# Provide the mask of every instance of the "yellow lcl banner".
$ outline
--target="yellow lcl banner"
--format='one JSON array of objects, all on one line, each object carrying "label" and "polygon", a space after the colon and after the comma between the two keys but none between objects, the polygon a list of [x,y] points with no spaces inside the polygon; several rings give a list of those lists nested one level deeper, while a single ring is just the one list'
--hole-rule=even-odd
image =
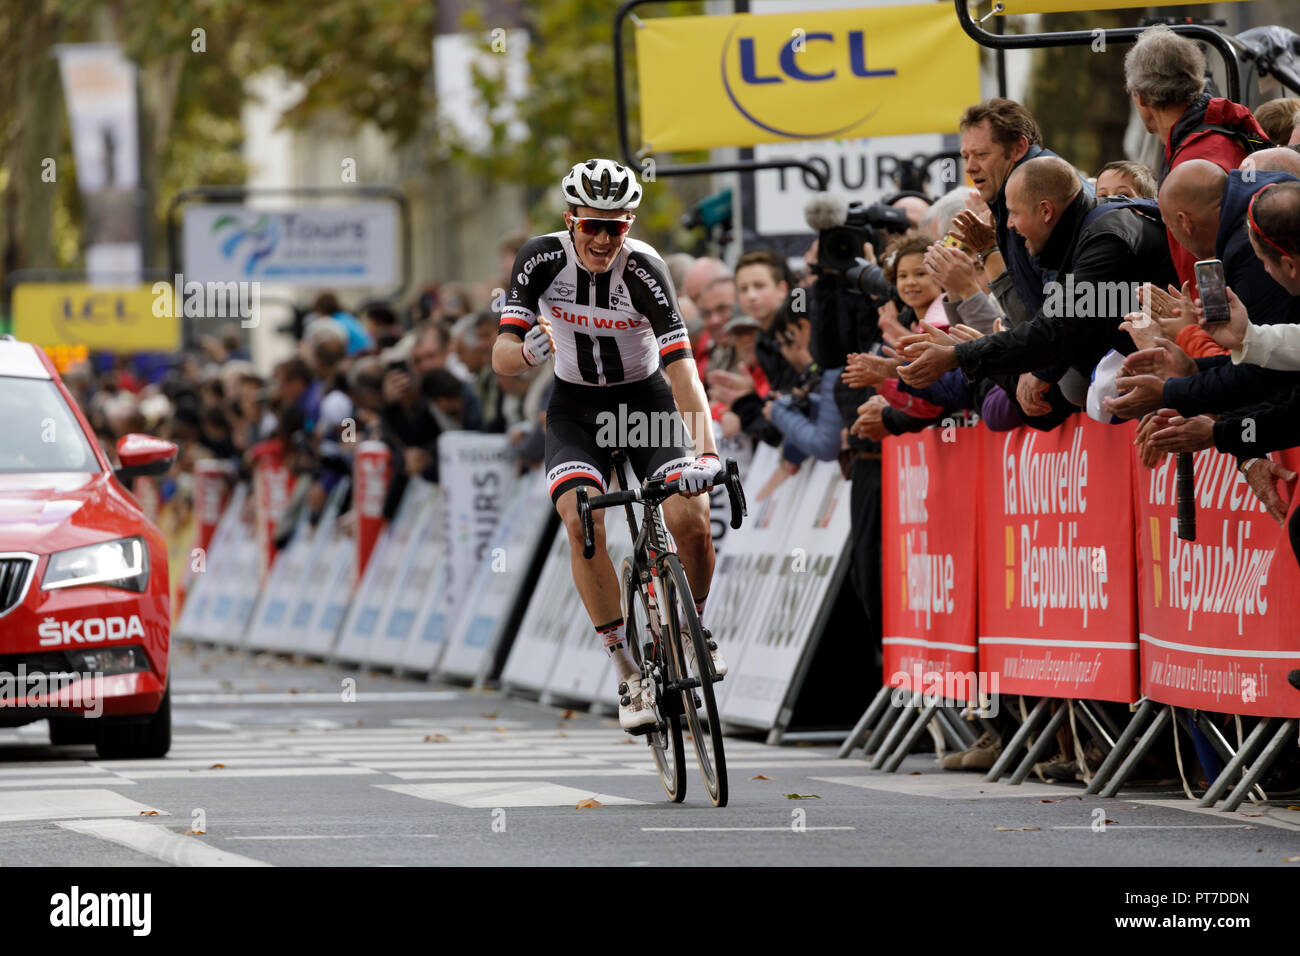
[{"label": "yellow lcl banner", "polygon": [[86,345],[90,350],[123,353],[147,351],[174,351],[180,347],[179,319],[173,315],[154,316],[155,297],[150,284],[118,287],[68,283],[20,283],[13,290],[13,334],[19,339],[44,347]]},{"label": "yellow lcl banner", "polygon": [[866,137],[955,131],[963,109],[979,99],[978,46],[962,30],[949,4],[934,4],[786,14],[683,17],[646,20],[635,30],[643,148],[654,152],[778,142]]},{"label": "yellow lcl banner", "polygon": [[[1172,2],[1161,3],[1148,0],[1002,0],[1005,9],[998,15],[1021,15],[1035,13],[1081,12],[1127,8],[1174,6]],[[1188,5],[1208,5],[1208,0],[1198,3],[1193,0]],[[1227,2],[1245,2],[1245,0],[1227,0]],[[976,4],[971,4],[972,11]]]}]

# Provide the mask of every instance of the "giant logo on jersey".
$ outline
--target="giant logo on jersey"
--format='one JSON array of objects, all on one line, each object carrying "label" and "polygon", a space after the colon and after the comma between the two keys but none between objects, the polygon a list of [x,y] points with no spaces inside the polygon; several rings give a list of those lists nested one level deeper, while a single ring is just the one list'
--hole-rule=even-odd
[{"label": "giant logo on jersey", "polygon": [[522,270],[516,276],[516,281],[521,285],[527,285],[532,272],[540,264],[554,260],[564,255],[564,250],[556,250],[551,252],[539,253],[533,256],[524,263]]},{"label": "giant logo on jersey", "polygon": [[658,303],[666,308],[670,307],[668,299],[657,277],[634,258],[629,258],[627,265],[627,271],[643,281]]}]

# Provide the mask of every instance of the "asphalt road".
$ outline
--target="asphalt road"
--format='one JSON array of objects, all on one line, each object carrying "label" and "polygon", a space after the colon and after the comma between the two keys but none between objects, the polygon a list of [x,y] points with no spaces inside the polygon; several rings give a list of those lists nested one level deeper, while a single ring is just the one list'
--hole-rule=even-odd
[{"label": "asphalt road", "polygon": [[[644,744],[621,733],[614,720],[465,688],[178,644],[173,657],[174,745],[163,760],[99,761],[91,748],[49,747],[44,722],[0,732],[0,866],[187,866],[672,865],[1296,866],[1284,858],[1300,856],[1300,809],[1245,807],[1236,814],[1195,810],[1179,789],[1128,792],[1112,801],[1083,796],[1081,785],[1028,783],[1017,788],[937,769],[933,755],[910,756],[896,775],[871,771],[859,760],[836,760],[833,746],[768,746],[754,739],[728,739],[731,803],[724,809],[711,808],[692,762],[685,804],[667,804]],[[355,680],[355,700],[344,700],[346,679]]]}]

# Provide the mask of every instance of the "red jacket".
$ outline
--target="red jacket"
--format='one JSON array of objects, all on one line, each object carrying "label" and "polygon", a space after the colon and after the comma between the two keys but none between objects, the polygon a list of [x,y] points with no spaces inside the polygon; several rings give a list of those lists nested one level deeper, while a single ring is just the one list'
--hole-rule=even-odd
[{"label": "red jacket", "polygon": [[[1248,153],[1243,138],[1258,139],[1268,144],[1268,137],[1248,108],[1223,98],[1211,98],[1204,92],[1184,113],[1172,128],[1165,146],[1165,156],[1160,182],[1178,165],[1192,159],[1209,160],[1227,171],[1235,170]],[[1194,291],[1194,263],[1197,258],[1168,235],[1171,257],[1180,282],[1190,282]],[[1222,127],[1234,131],[1236,135],[1218,130],[1202,128],[1207,125]]]}]

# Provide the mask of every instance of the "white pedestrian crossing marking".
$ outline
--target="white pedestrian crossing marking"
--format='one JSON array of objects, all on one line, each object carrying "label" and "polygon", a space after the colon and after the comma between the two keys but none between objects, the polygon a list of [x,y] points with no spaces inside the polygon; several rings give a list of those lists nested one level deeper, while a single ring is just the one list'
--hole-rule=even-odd
[{"label": "white pedestrian crossing marking", "polygon": [[110,819],[60,821],[57,825],[63,829],[91,836],[120,845],[172,865],[191,866],[263,867],[271,864],[227,851],[203,842],[203,836],[185,836],[159,825],[133,820]]},{"label": "white pedestrian crossing marking", "polygon": [[[73,791],[52,791],[42,790],[12,791],[0,793],[0,823],[22,821],[98,817],[135,817],[157,809],[105,789]],[[166,815],[164,811],[159,810],[159,815]]]},{"label": "white pedestrian crossing marking", "polygon": [[643,801],[550,783],[531,783],[524,780],[498,783],[471,782],[427,784],[376,785],[381,789],[429,800],[470,808],[516,808],[576,805],[582,801],[594,799],[603,805],[646,805]]}]

